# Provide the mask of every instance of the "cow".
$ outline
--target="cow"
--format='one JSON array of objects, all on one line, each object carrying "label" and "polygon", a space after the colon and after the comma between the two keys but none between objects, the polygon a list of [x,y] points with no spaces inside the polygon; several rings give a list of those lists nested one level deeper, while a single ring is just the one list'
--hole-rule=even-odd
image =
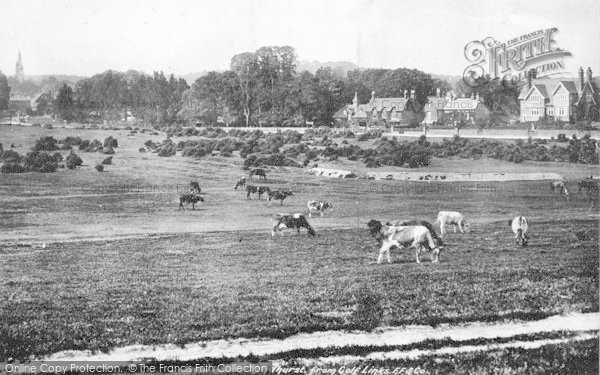
[{"label": "cow", "polygon": [[410,220],[398,220],[386,223],[386,225],[391,226],[423,226],[427,228],[430,232],[433,238],[438,246],[442,246],[443,242],[442,240],[435,230],[433,225],[427,221],[423,220],[412,219]]},{"label": "cow", "polygon": [[252,180],[252,178],[254,175],[259,176],[259,179],[263,179],[266,180],[266,173],[264,169],[257,168],[252,170],[251,170],[249,174],[249,179]]},{"label": "cow", "polygon": [[241,177],[236,183],[234,190],[237,190],[238,187],[245,187],[246,183],[246,179],[245,177]]},{"label": "cow", "polygon": [[526,234],[528,230],[528,224],[526,218],[522,216],[518,216],[511,220],[508,220],[508,224],[511,228],[515,236],[516,244],[522,246],[527,246],[528,242],[528,235]]},{"label": "cow", "polygon": [[553,181],[555,182],[551,182],[550,189],[551,187],[551,191],[553,194],[557,190],[560,194],[569,195],[569,194],[565,181]]},{"label": "cow", "polygon": [[199,185],[198,181],[192,180],[189,185],[189,192],[191,193],[195,193],[199,194],[201,193],[201,189]]},{"label": "cow", "polygon": [[268,194],[268,202],[267,206],[270,206],[270,202],[273,200],[280,200],[281,206],[283,205],[283,201],[284,201],[286,197],[294,195],[293,194],[291,190],[286,191],[276,190],[274,191],[269,191]]},{"label": "cow", "polygon": [[308,211],[309,213],[309,217],[312,218],[312,213],[315,212],[320,212],[320,216],[323,217],[325,209],[331,209],[334,207],[333,206],[330,202],[326,201],[316,201],[312,200],[307,202]]},{"label": "cow", "polygon": [[578,184],[578,194],[583,190],[585,189],[587,193],[590,193],[591,191],[596,192],[598,192],[599,188],[598,181],[594,180],[590,178],[586,178],[585,180],[581,180]]},{"label": "cow", "polygon": [[462,234],[463,233],[467,232],[469,226],[461,213],[454,211],[440,211],[436,220],[435,225],[439,224],[440,228],[441,236],[445,235],[445,225],[449,224],[453,226],[455,234],[456,232],[456,226],[457,224]]},{"label": "cow", "polygon": [[309,235],[315,236],[315,232],[306,219],[304,215],[300,213],[288,214],[284,214],[278,213],[273,216],[273,223],[274,225],[271,233],[273,238],[274,234],[279,231],[283,237],[283,229],[288,228],[296,228],[299,235],[299,228],[302,227],[307,229]]},{"label": "cow", "polygon": [[258,199],[261,199],[262,194],[271,192],[270,188],[266,186],[265,186],[246,185],[247,199],[251,199],[250,194],[253,193],[257,193],[258,195]]},{"label": "cow", "polygon": [[192,207],[193,211],[195,208],[195,204],[200,201],[200,202],[204,202],[204,198],[199,195],[191,193],[186,193],[188,194],[182,194],[179,199],[180,203],[179,208],[184,210],[184,205],[183,207],[183,203],[192,204]]},{"label": "cow", "polygon": [[383,226],[380,221],[374,220],[370,220],[367,226],[370,230],[370,234],[382,245],[379,252],[377,263],[380,265],[385,253],[388,263],[391,263],[390,249],[395,246],[400,247],[408,246],[415,248],[416,263],[420,263],[419,254],[422,248],[432,251],[431,261],[435,263],[439,262],[439,256],[441,249],[440,245],[436,244],[429,230],[423,226]]}]

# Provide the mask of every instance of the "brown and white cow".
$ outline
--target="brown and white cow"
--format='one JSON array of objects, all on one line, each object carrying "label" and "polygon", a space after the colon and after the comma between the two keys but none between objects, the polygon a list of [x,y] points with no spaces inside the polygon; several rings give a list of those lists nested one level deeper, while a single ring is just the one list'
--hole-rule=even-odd
[{"label": "brown and white cow", "polygon": [[569,194],[565,181],[553,181],[555,182],[551,182],[551,186],[550,186],[552,194],[553,193],[557,190],[560,194],[569,195]]},{"label": "brown and white cow", "polygon": [[252,180],[252,177],[256,175],[257,176],[259,176],[259,179],[263,179],[266,180],[266,172],[264,169],[258,168],[254,168],[256,169],[252,169],[249,174],[249,179]]},{"label": "brown and white cow", "polygon": [[262,194],[271,192],[270,188],[266,186],[265,186],[246,185],[247,199],[251,199],[251,194],[258,194],[258,199],[261,199]]},{"label": "brown and white cow", "polygon": [[315,212],[320,212],[320,216],[323,217],[325,209],[332,209],[333,205],[328,201],[318,201],[312,200],[307,202],[308,211],[309,213],[309,217],[312,218],[312,213]]},{"label": "brown and white cow", "polygon": [[246,177],[241,177],[236,183],[234,190],[237,190],[238,187],[245,187],[246,183]]},{"label": "brown and white cow", "polygon": [[315,236],[315,232],[306,219],[304,215],[300,213],[288,214],[284,214],[278,213],[273,216],[273,228],[271,233],[273,238],[276,232],[280,232],[283,237],[283,232],[282,230],[287,228],[291,229],[296,228],[298,234],[299,232],[299,228],[303,227],[307,229],[309,235]]}]

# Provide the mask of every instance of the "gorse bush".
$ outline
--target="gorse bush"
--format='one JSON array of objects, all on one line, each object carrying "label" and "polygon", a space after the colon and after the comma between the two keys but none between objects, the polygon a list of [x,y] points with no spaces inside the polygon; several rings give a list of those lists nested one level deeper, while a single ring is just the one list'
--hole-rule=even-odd
[{"label": "gorse bush", "polygon": [[65,162],[65,164],[68,169],[73,169],[77,167],[82,165],[82,160],[78,155],[73,152],[72,152],[66,157]]}]

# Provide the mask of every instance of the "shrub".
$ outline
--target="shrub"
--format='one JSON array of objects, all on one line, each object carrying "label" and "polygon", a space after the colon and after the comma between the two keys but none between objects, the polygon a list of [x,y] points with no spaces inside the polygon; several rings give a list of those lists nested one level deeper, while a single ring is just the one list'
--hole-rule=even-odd
[{"label": "shrub", "polygon": [[351,292],[350,300],[353,302],[354,306],[351,316],[351,321],[355,329],[358,329],[370,331],[379,326],[383,317],[382,296],[379,294],[365,287],[359,289]]},{"label": "shrub", "polygon": [[105,154],[114,154],[115,152],[112,147],[108,146],[109,147],[103,147],[101,152]]},{"label": "shrub", "polygon": [[24,167],[20,164],[18,162],[12,161],[6,161],[0,168],[0,172],[3,173],[22,173],[26,171]]},{"label": "shrub", "polygon": [[99,164],[95,166],[95,169],[99,172],[103,172],[104,170],[104,166],[101,164]]},{"label": "shrub", "polygon": [[57,153],[54,153],[52,157],[53,157],[53,159],[57,162],[63,161],[64,158],[63,157],[61,153],[59,152],[55,152]]},{"label": "shrub", "polygon": [[108,137],[104,139],[103,147],[116,148],[118,148],[118,143],[117,139],[116,139],[111,136]]},{"label": "shrub", "polygon": [[139,148],[138,151],[142,153],[146,152],[146,149],[143,147]]},{"label": "shrub", "polygon": [[112,164],[112,156],[111,156],[109,157],[108,157],[103,160],[102,160],[101,164],[106,165],[108,165]]},{"label": "shrub", "polygon": [[4,160],[6,162],[13,162],[18,163],[21,161],[21,157],[16,151],[12,150],[6,150],[0,154],[0,159]]},{"label": "shrub", "polygon": [[43,136],[45,137],[38,138],[33,148],[33,151],[54,151],[60,149],[57,145],[57,140],[50,136]]},{"label": "shrub", "polygon": [[65,164],[68,169],[73,169],[77,167],[82,165],[82,160],[78,155],[73,152],[71,152],[67,157],[65,160]]},{"label": "shrub", "polygon": [[28,171],[45,173],[54,172],[58,168],[58,164],[51,155],[44,152],[33,151],[27,154],[23,159],[23,164],[24,168]]}]

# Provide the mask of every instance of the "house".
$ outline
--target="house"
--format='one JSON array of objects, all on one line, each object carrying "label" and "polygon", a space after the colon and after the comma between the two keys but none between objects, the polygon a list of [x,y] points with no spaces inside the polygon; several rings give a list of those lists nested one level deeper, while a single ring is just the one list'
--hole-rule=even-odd
[{"label": "house", "polygon": [[592,70],[588,67],[585,79],[583,68],[580,68],[578,78],[536,78],[535,70],[529,70],[527,77],[527,84],[522,90],[519,96],[521,121],[536,121],[550,119],[557,121],[569,121],[584,120],[597,121],[600,107],[599,92],[592,76]]},{"label": "house", "polygon": [[418,122],[418,113],[416,109],[415,96],[415,90],[411,90],[409,98],[408,94],[408,90],[404,90],[404,97],[388,98],[377,98],[373,90],[370,101],[365,104],[359,104],[356,92],[352,104],[349,104],[338,110],[332,117],[339,125],[370,126],[392,125],[405,126],[416,125]]},{"label": "house", "polygon": [[489,110],[482,101],[478,94],[475,96],[459,98],[451,90],[443,98],[439,87],[435,96],[430,96],[424,108],[425,115],[424,124],[443,123],[453,123],[456,121],[465,121],[473,123],[477,120],[489,117]]},{"label": "house", "polygon": [[43,91],[31,98],[30,104],[32,112],[36,114],[45,115],[51,115],[53,112],[53,103],[55,98],[51,91]]},{"label": "house", "polygon": [[11,115],[22,116],[28,114],[31,110],[31,97],[23,95],[11,93],[9,99],[9,110]]}]

